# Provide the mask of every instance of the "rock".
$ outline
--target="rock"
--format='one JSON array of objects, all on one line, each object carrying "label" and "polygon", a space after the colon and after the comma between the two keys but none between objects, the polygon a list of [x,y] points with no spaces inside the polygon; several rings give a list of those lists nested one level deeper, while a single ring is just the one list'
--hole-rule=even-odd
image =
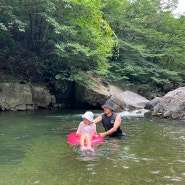
[{"label": "rock", "polygon": [[54,97],[50,95],[49,91],[45,89],[47,88],[46,87],[36,86],[34,86],[30,84],[7,83],[0,83],[0,109],[3,111],[9,110],[14,111],[21,111],[37,109],[40,107],[44,108],[48,108],[51,105],[56,101]]},{"label": "rock", "polygon": [[75,101],[76,107],[83,107],[88,106],[96,108],[100,108],[104,103],[106,100],[111,99],[114,103],[115,110],[118,111],[138,109],[143,109],[146,104],[150,100],[148,100],[144,97],[141,96],[136,93],[129,91],[125,91],[122,89],[116,86],[112,85],[106,85],[106,86],[102,83],[100,79],[97,79],[91,78],[94,84],[89,87],[89,89],[83,87],[79,85],[76,86],[75,91]]},{"label": "rock", "polygon": [[51,94],[50,94],[48,89],[46,89],[46,87],[37,86],[31,85],[31,90],[33,102],[33,104],[35,104],[42,108],[49,108],[49,107],[52,103],[53,98],[52,98]]},{"label": "rock", "polygon": [[147,103],[150,101],[145,98],[146,97],[141,96],[138,94],[131,91],[124,91],[120,93],[116,96],[118,96],[120,100],[120,102],[124,102],[121,104],[124,105],[125,108],[129,110],[134,109],[141,109],[145,107],[146,103]]},{"label": "rock", "polygon": [[126,108],[126,104],[124,100],[125,99],[121,97],[117,94],[113,94],[115,95],[112,95],[110,99],[111,99],[111,100],[114,104],[114,110],[118,112],[119,112],[125,109]]},{"label": "rock", "polygon": [[84,108],[89,107],[100,108],[103,103],[109,98],[109,94],[106,90],[99,86],[98,89],[94,88],[93,90],[86,89],[83,87],[77,84],[75,90],[75,96],[74,101],[75,99],[74,106],[77,108]]},{"label": "rock", "polygon": [[158,116],[160,115],[161,116],[165,118],[169,118],[178,119],[184,119],[185,113],[185,87],[181,87],[181,88],[176,89],[172,91],[171,91],[165,95],[165,96],[161,98],[160,102],[154,107],[153,115]]},{"label": "rock", "polygon": [[151,100],[147,103],[146,104],[144,108],[150,110],[151,110],[160,102],[161,98],[159,97],[157,97]]},{"label": "rock", "polygon": [[30,90],[30,86],[26,84],[22,85],[24,84],[8,83],[1,83],[0,86],[1,91],[0,92],[0,101],[1,109],[4,110],[26,110],[26,104],[33,104],[32,99],[32,95]]}]

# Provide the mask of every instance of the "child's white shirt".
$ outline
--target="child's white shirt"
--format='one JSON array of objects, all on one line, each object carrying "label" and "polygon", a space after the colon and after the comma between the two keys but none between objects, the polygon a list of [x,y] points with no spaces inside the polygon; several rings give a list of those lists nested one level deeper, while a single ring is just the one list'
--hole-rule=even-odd
[{"label": "child's white shirt", "polygon": [[77,132],[79,134],[81,134],[85,136],[92,137],[92,136],[96,131],[96,124],[94,122],[88,125],[85,124],[83,120],[82,123],[81,121],[78,127]]}]

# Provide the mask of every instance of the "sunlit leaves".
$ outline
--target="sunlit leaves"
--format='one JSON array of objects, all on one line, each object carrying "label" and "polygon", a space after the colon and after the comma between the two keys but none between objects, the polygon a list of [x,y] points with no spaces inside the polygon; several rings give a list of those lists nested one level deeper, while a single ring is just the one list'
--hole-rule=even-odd
[{"label": "sunlit leaves", "polygon": [[0,29],[6,31],[7,31],[7,27],[2,23],[0,23]]}]

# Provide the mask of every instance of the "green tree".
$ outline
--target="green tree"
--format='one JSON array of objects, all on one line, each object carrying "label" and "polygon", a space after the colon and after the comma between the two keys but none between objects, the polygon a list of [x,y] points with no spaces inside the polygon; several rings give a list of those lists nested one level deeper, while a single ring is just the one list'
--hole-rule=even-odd
[{"label": "green tree", "polygon": [[[34,82],[40,81],[47,82],[55,79],[56,74],[58,79],[63,79],[71,81],[80,81],[84,78],[80,78],[79,71],[93,71],[97,73],[105,73],[108,68],[107,59],[112,53],[112,48],[115,42],[112,38],[113,33],[107,22],[102,17],[102,10],[103,5],[100,0],[92,1],[90,0],[86,1],[64,0],[57,1],[55,0],[36,0],[34,1],[30,0],[5,1],[3,6],[10,7],[11,10],[4,22],[2,17],[1,24],[1,31],[5,33],[4,39],[6,44],[8,39],[14,43],[15,48],[11,50],[9,46],[6,47],[10,50],[8,54],[9,58],[5,60],[6,66],[11,66],[11,74],[15,74],[17,76],[23,76],[29,78]],[[17,27],[11,30],[7,30],[7,27],[13,19]],[[5,52],[2,47],[2,58],[4,58]]]},{"label": "green tree", "polygon": [[[68,41],[64,46],[63,40],[59,40],[57,46],[58,50],[58,54],[63,58],[65,52],[68,52],[65,59],[69,64],[68,66],[71,71],[76,71],[73,73],[77,74],[77,71],[81,70],[84,71],[93,71],[100,74],[105,73],[108,67],[107,62],[107,57],[112,56],[112,48],[115,42],[112,38],[113,33],[107,22],[102,18],[102,12],[101,10],[103,5],[100,0],[91,1],[89,0],[85,1],[81,1],[71,0],[70,2],[70,6],[68,6],[68,13],[67,17],[70,21],[69,25],[73,31],[70,36],[71,37],[70,42]],[[68,54],[70,50],[70,55]]]},{"label": "green tree", "polygon": [[[169,10],[176,6],[176,0],[170,6],[162,7],[159,0],[151,1],[153,0],[136,0],[131,3],[128,1],[121,2],[117,0],[111,1],[107,0],[104,10],[104,17],[112,27],[119,40],[119,58],[115,57],[110,61],[111,67],[108,76],[117,81],[123,81],[127,80],[128,82],[143,85],[148,84],[151,88],[159,87],[162,89],[165,84],[170,83],[176,86],[183,81],[182,74],[184,67],[184,50],[183,39],[184,41],[182,18],[178,19],[174,18]],[[179,66],[181,66],[181,70],[179,72]]]}]

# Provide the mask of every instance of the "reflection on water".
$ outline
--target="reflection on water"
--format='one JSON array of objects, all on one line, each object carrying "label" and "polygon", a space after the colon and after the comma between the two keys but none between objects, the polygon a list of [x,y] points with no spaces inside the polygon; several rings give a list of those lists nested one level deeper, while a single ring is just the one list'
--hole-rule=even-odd
[{"label": "reflection on water", "polygon": [[[94,153],[85,152],[83,153],[79,150],[79,146],[68,146],[66,139],[68,134],[76,129],[81,120],[81,116],[84,111],[70,111],[66,112],[60,111],[15,112],[0,112],[0,185],[72,185],[77,184],[81,185],[85,184],[100,185],[110,185],[114,184],[119,185],[146,185],[185,185],[185,128],[183,123],[178,125],[168,120],[162,120],[140,117],[129,117],[123,116],[123,122],[122,127],[126,135],[126,141],[122,141],[115,139],[105,140],[103,144],[96,145]],[[100,133],[103,129],[101,124],[97,124],[97,128]]]}]

